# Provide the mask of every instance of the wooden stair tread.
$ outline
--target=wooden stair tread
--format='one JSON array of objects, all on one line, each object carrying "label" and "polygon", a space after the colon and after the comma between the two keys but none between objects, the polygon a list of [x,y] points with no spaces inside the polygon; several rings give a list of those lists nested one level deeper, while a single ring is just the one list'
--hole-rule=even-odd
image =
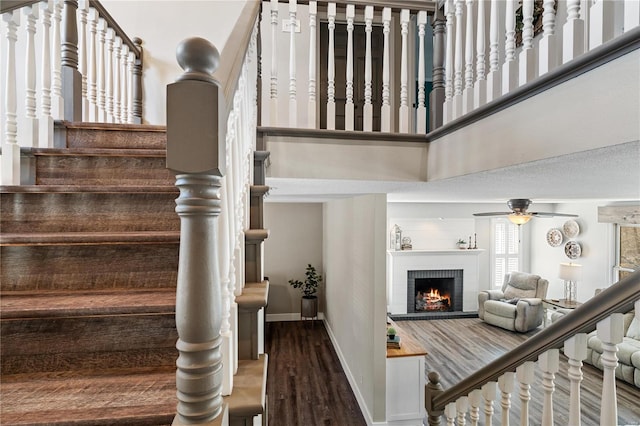
[{"label": "wooden stair tread", "polygon": [[71,156],[75,157],[96,156],[123,157],[166,157],[166,150],[162,149],[128,148],[29,148],[24,151],[33,155],[40,156]]},{"label": "wooden stair tread", "polygon": [[0,186],[0,193],[13,193],[17,194],[22,193],[142,193],[146,194],[151,193],[179,193],[178,188],[173,185],[147,185],[149,186],[137,185],[124,186],[122,185],[18,185]]},{"label": "wooden stair tread", "polygon": [[269,289],[269,282],[266,280],[260,283],[246,283],[241,295],[237,296],[235,299],[239,309],[244,310],[257,310],[267,305]]},{"label": "wooden stair tread", "polygon": [[146,231],[144,232],[70,232],[48,233],[6,233],[0,234],[0,245],[4,246],[17,245],[27,245],[31,246],[44,245],[84,245],[107,244],[141,244],[178,243],[180,240],[180,231]]},{"label": "wooden stair tread", "polygon": [[117,291],[65,292],[50,292],[24,293],[17,292],[3,293],[0,297],[0,318],[4,319],[68,317],[106,315],[166,313],[175,313],[175,289],[133,290],[127,290]]},{"label": "wooden stair tread", "polygon": [[137,132],[143,131],[146,132],[157,132],[162,133],[166,132],[166,125],[135,124],[121,123],[109,123],[87,122],[71,122],[65,121],[61,123],[68,129],[98,130],[109,130]]},{"label": "wooden stair tread", "polygon": [[265,413],[267,371],[268,363],[268,358],[267,354],[261,354],[257,360],[238,360],[238,371],[234,378],[234,384],[232,394],[223,398],[228,405],[230,417],[246,417],[259,415]]}]

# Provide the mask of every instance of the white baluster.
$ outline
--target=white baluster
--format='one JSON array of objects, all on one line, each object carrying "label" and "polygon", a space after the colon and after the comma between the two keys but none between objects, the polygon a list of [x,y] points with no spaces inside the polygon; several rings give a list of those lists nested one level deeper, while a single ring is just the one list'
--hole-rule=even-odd
[{"label": "white baluster", "polygon": [[86,36],[87,20],[89,5],[89,0],[80,0],[78,9],[80,24],[78,31],[78,39],[79,71],[81,75],[82,86],[81,90],[82,94],[82,121],[89,121],[90,108],[90,104],[88,96],[88,52]]},{"label": "white baluster", "polygon": [[14,11],[1,14],[2,18],[5,23],[6,32],[5,36],[7,40],[6,57],[5,84],[5,124],[4,122],[5,137],[2,141],[1,170],[1,183],[4,185],[20,185],[20,148],[17,142],[17,103],[16,80],[16,65],[15,44],[17,40],[17,29],[20,24],[20,18],[19,9]]},{"label": "white baluster", "polygon": [[231,394],[233,390],[234,363],[233,358],[234,351],[230,320],[232,295],[229,291],[230,257],[230,211],[229,206],[232,200],[228,191],[227,181],[230,177],[231,168],[229,162],[229,156],[232,132],[228,131],[226,139],[226,150],[227,154],[225,158],[227,174],[223,179],[221,187],[221,213],[219,223],[219,251],[220,255],[219,259],[221,283],[222,309],[221,333],[222,339],[221,349],[223,361],[223,370],[222,395],[226,396]]},{"label": "white baluster", "polygon": [[317,5],[317,1],[310,1],[309,4],[309,79],[309,92],[308,115],[308,127],[314,129],[317,127],[316,122],[316,107],[317,109],[316,100],[316,27]]},{"label": "white baluster", "polygon": [[113,63],[114,61],[113,70],[113,108],[114,122],[120,122],[119,118],[121,113],[120,108],[120,98],[121,96],[120,91],[121,87],[120,80],[120,61],[122,41],[120,37],[116,37],[114,41],[114,46],[113,50],[114,54]]},{"label": "white baluster", "polygon": [[617,424],[617,398],[615,376],[615,370],[618,364],[618,358],[616,354],[618,350],[617,345],[623,341],[624,332],[623,323],[623,315],[616,313],[601,321],[597,325],[597,336],[602,342],[602,347],[603,351],[601,359],[603,370],[603,379],[600,422],[601,426]]},{"label": "white baluster", "polygon": [[278,90],[277,46],[278,22],[278,0],[271,0],[270,4],[271,41],[270,45],[271,51],[270,83],[270,107],[269,111],[270,117],[270,124],[273,126],[278,126],[278,100],[277,96]]},{"label": "white baluster", "polygon": [[373,116],[372,93],[372,69],[371,46],[372,23],[374,15],[374,7],[369,5],[365,7],[365,34],[366,38],[365,55],[365,73],[364,96],[363,119],[363,131],[373,131]]},{"label": "white baluster", "polygon": [[334,38],[336,9],[336,3],[329,3],[327,12],[328,20],[328,40],[329,44],[328,49],[328,66],[327,75],[328,79],[327,98],[327,129],[331,130],[335,129],[335,70]]},{"label": "white baluster", "polygon": [[498,386],[500,390],[501,394],[501,426],[509,426],[509,412],[511,404],[510,400],[512,391],[514,390],[514,378],[515,374],[512,372],[505,372],[498,380]]},{"label": "white baluster", "polygon": [[97,29],[99,17],[96,10],[90,7],[89,12],[89,40],[88,63],[87,94],[89,101],[89,116],[88,121],[93,122],[98,121],[98,89],[97,84],[98,84],[96,67],[98,51],[97,50]]},{"label": "white baluster", "polygon": [[52,63],[52,114],[54,119],[63,119],[64,109],[64,101],[62,97],[61,57],[61,18],[63,6],[63,2],[60,0],[54,0],[53,19],[53,28],[52,51],[51,55]]},{"label": "white baluster", "polygon": [[567,21],[563,27],[563,46],[562,57],[563,63],[565,63],[584,53],[585,48],[584,29],[584,20],[580,18],[580,0],[567,0]]},{"label": "white baluster", "polygon": [[400,77],[400,96],[399,119],[399,133],[409,133],[409,116],[408,93],[408,26],[410,18],[410,11],[407,9],[402,9],[400,14],[401,36],[401,54]]},{"label": "white baluster", "polygon": [[499,29],[500,25],[499,20],[499,5],[502,3],[498,0],[491,0],[490,21],[490,43],[489,66],[489,71],[487,81],[487,103],[501,96],[502,91],[501,78],[501,72],[499,64]]},{"label": "white baluster", "polygon": [[444,413],[447,423],[448,426],[453,426],[455,425],[456,413],[457,412],[456,408],[456,404],[454,402],[447,404],[445,407]]},{"label": "white baluster", "polygon": [[516,61],[515,50],[516,52],[515,39],[515,4],[516,0],[506,0],[505,29],[506,36],[505,47],[505,60],[502,71],[502,94],[506,94],[517,87],[518,83],[518,65]]},{"label": "white baluster", "polygon": [[26,94],[25,99],[25,115],[20,133],[18,135],[19,145],[22,147],[33,147],[38,146],[38,121],[36,115],[36,72],[35,49],[35,43],[36,21],[38,17],[39,8],[35,5],[22,8],[25,17],[26,25],[26,37],[25,74],[25,89]]},{"label": "white baluster", "polygon": [[468,409],[469,402],[468,397],[464,396],[456,399],[457,423],[458,426],[464,426],[466,423],[466,413]]},{"label": "white baluster", "polygon": [[53,1],[46,1],[40,3],[42,18],[42,48],[41,55],[42,59],[41,82],[41,103],[38,127],[39,131],[38,142],[38,146],[44,148],[53,147],[53,133],[54,129],[53,122],[53,118],[51,114],[51,61],[50,57],[51,49],[50,38],[51,18],[53,10]]},{"label": "white baluster", "polygon": [[289,0],[290,41],[289,46],[289,127],[297,127],[297,97],[296,74],[296,56],[295,52],[296,50],[295,41],[296,19],[296,13],[297,7],[296,0]]},{"label": "white baluster", "polygon": [[445,101],[443,107],[443,125],[454,119],[453,112],[453,101],[454,85],[453,81],[454,75],[454,58],[455,54],[454,49],[454,21],[455,17],[454,12],[453,0],[445,0],[446,32],[446,53],[445,76]]},{"label": "white baluster", "polygon": [[462,76],[463,66],[462,62],[463,54],[463,10],[464,0],[455,0],[455,14],[456,18],[455,23],[455,45],[454,74],[453,114],[453,119],[460,117],[462,114],[462,101],[463,81]]},{"label": "white baluster", "polygon": [[105,50],[107,29],[105,20],[99,17],[98,28],[99,41],[98,56],[98,102],[98,122],[107,122],[106,92],[105,76],[106,70],[106,54]]},{"label": "white baluster", "polygon": [[106,65],[105,69],[106,75],[106,82],[105,97],[107,120],[108,123],[114,123],[114,97],[113,74],[113,56],[115,36],[114,30],[110,28],[107,29],[106,46]]},{"label": "white baluster", "polygon": [[477,34],[476,37],[476,79],[474,87],[473,101],[474,101],[473,107],[476,108],[486,103],[487,97],[487,88],[485,66],[486,68],[485,59],[485,1],[479,0],[478,5]]},{"label": "white baluster", "polygon": [[480,389],[476,389],[471,391],[469,395],[470,415],[471,426],[476,426],[479,424],[479,420],[480,416],[479,417],[480,406],[482,398],[482,393]]},{"label": "white baluster", "polygon": [[558,63],[558,59],[557,38],[555,34],[555,21],[556,17],[555,6],[555,0],[544,0],[543,23],[543,35],[539,42],[538,51],[539,64],[538,75],[543,75],[556,67]]},{"label": "white baluster", "polygon": [[129,55],[129,47],[125,43],[122,47],[121,60],[121,99],[120,122],[123,123],[127,123],[129,114],[128,108],[129,100],[128,93],[129,95],[129,76],[127,64]]},{"label": "white baluster", "polygon": [[353,35],[355,12],[355,6],[347,4],[346,8],[347,30],[347,51],[346,74],[346,93],[345,116],[345,130],[354,130],[354,122],[353,83]]},{"label": "white baluster", "polygon": [[382,12],[383,26],[383,60],[382,83],[382,95],[381,118],[381,132],[391,132],[391,118],[390,95],[390,52],[389,39],[391,15],[391,8],[385,7]]},{"label": "white baluster", "polygon": [[624,22],[623,27],[624,33],[640,25],[640,2],[636,0],[624,0]]},{"label": "white baluster", "polygon": [[489,382],[482,386],[482,395],[485,401],[484,407],[485,421],[485,425],[491,425],[494,411],[493,402],[496,398],[497,386],[497,382]]},{"label": "white baluster", "polygon": [[133,106],[134,98],[134,92],[133,94],[134,86],[133,82],[134,76],[134,69],[135,65],[136,57],[134,52],[130,52],[127,59],[127,72],[128,83],[129,89],[127,95],[128,123],[136,123],[136,118],[134,115],[134,110]]},{"label": "white baluster", "polygon": [[610,40],[614,37],[614,18],[616,6],[616,2],[601,0],[594,0],[594,4],[590,7],[589,20],[589,49],[593,49]]},{"label": "white baluster", "polygon": [[474,57],[473,42],[474,14],[473,4],[475,0],[465,0],[466,8],[466,21],[465,54],[465,72],[464,77],[465,81],[463,93],[463,99],[462,114],[465,114],[473,110],[473,83],[474,79],[473,70],[474,65],[473,61]]},{"label": "white baluster", "polygon": [[424,47],[425,27],[427,20],[427,16],[426,11],[418,11],[417,18],[419,43],[418,56],[418,104],[417,108],[416,131],[418,134],[422,134],[426,133],[426,124],[427,120],[426,115],[426,107],[425,103],[426,99],[425,90],[425,60]]},{"label": "white baluster", "polygon": [[522,34],[523,46],[519,56],[519,85],[521,86],[532,80],[536,77],[536,67],[535,58],[536,53],[533,48],[533,16],[534,0],[523,0],[522,11],[523,9],[523,30]]},{"label": "white baluster", "polygon": [[539,362],[542,373],[542,385],[544,396],[542,418],[542,426],[553,426],[553,393],[555,389],[555,375],[559,369],[559,349],[551,349],[540,355]]},{"label": "white baluster", "polygon": [[564,342],[564,353],[568,358],[568,377],[570,381],[570,389],[569,426],[580,426],[581,422],[580,393],[580,385],[583,378],[582,369],[583,361],[587,356],[587,335],[583,333],[572,336]]},{"label": "white baluster", "polygon": [[516,368],[516,377],[520,384],[520,390],[519,394],[521,403],[520,414],[521,426],[529,426],[529,416],[528,405],[531,398],[530,391],[530,386],[534,380],[534,364],[532,361],[528,361]]}]

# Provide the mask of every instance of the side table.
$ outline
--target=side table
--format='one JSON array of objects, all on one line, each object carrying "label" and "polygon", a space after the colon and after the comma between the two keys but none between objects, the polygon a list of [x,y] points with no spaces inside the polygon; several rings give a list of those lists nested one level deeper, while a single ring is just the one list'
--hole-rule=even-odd
[{"label": "side table", "polygon": [[543,299],[542,303],[544,311],[543,323],[543,327],[547,327],[548,317],[548,310],[556,311],[561,310],[572,310],[578,307],[583,304],[581,302],[565,300],[566,299]]}]

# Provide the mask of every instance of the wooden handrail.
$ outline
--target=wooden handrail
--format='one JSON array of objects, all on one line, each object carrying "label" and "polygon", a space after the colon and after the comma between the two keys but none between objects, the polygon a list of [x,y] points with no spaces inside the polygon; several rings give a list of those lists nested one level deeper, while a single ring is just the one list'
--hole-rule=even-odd
[{"label": "wooden handrail", "polygon": [[0,4],[0,13],[4,14],[4,13],[8,12],[28,6],[39,2],[43,0],[3,0]]},{"label": "wooden handrail", "polygon": [[98,12],[99,16],[107,22],[108,26],[114,30],[116,35],[122,39],[123,43],[129,47],[129,51],[133,53],[137,59],[141,59],[142,51],[127,34],[122,29],[113,17],[109,13],[103,5],[97,0],[90,0],[90,6],[94,8]]},{"label": "wooden handrail", "polygon": [[[389,1],[381,0],[324,0],[318,3],[327,3],[331,2],[340,5],[345,5],[349,4],[362,7],[367,6],[372,6],[380,8],[389,7],[396,10],[403,9],[408,9],[414,11],[420,11],[435,12],[439,1],[433,0],[387,0]],[[298,0],[296,4],[308,4],[309,0]],[[282,3],[288,3],[288,0],[278,0]]]},{"label": "wooden handrail", "polygon": [[527,361],[535,361],[538,356],[550,349],[561,347],[567,338],[579,333],[587,333],[594,330],[598,322],[615,313],[626,313],[634,308],[634,302],[640,298],[640,271],[637,271],[608,288],[548,327],[533,336],[517,347],[433,398],[432,405],[434,411],[443,410],[446,405],[462,396],[467,395],[474,389],[478,389],[487,382],[495,381],[506,372],[513,371],[520,365]]}]

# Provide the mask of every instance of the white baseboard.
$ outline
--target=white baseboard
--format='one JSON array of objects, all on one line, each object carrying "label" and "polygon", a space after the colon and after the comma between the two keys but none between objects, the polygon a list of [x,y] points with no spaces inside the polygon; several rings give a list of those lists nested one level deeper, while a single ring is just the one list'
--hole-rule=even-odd
[{"label": "white baseboard", "polygon": [[[284,313],[280,314],[266,314],[266,322],[292,321],[300,321],[301,319],[300,313]],[[324,316],[321,311],[318,315],[318,320],[324,320]]]}]

